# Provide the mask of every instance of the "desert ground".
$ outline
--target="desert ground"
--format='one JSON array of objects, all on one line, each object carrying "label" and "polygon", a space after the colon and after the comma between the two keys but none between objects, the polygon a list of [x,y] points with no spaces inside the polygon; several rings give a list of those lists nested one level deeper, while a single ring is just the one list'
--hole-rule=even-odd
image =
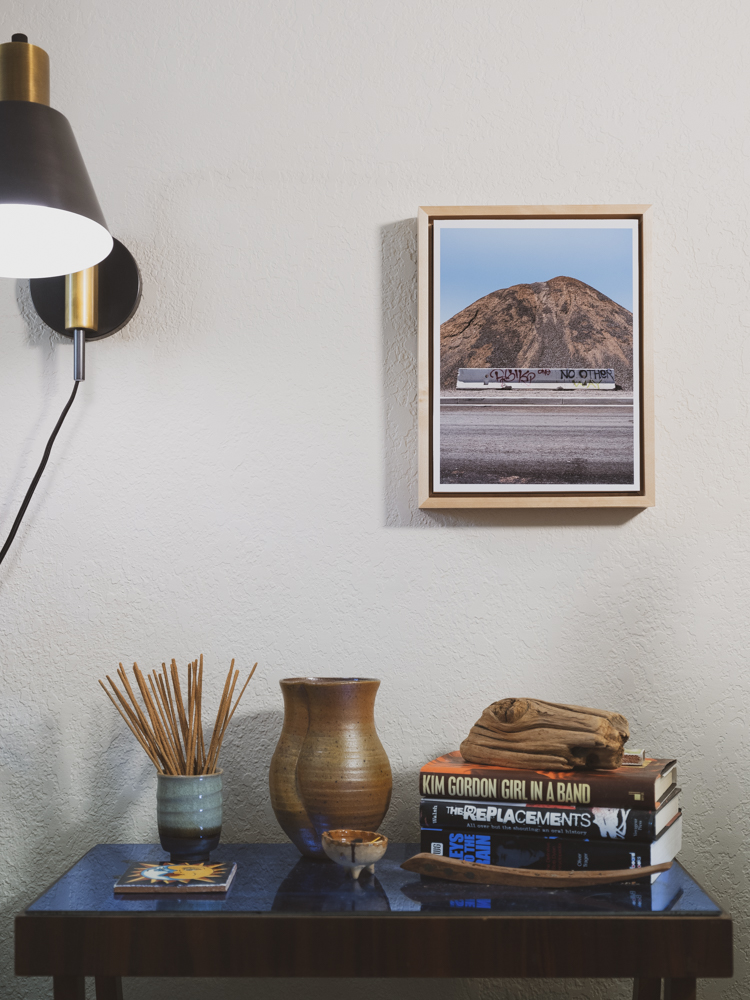
[{"label": "desert ground", "polygon": [[634,457],[632,392],[581,389],[570,391],[548,390],[442,390],[440,398],[440,480],[442,484],[522,485],[526,484],[593,485],[601,487],[632,482]]}]

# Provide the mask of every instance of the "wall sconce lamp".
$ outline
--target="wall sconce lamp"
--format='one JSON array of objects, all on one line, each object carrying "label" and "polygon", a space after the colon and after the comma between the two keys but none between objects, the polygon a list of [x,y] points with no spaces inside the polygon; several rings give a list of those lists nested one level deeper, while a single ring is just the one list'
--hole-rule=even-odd
[{"label": "wall sconce lamp", "polygon": [[134,315],[141,297],[141,280],[137,265],[127,248],[110,234],[68,120],[50,106],[49,57],[43,49],[28,43],[27,35],[13,34],[11,42],[0,44],[0,277],[29,278],[31,297],[37,313],[48,326],[74,341],[74,389],[47,444],[46,451],[0,554],[1,563],[11,544],[48,459],[54,440],[85,376],[85,342],[102,339],[122,328]]}]

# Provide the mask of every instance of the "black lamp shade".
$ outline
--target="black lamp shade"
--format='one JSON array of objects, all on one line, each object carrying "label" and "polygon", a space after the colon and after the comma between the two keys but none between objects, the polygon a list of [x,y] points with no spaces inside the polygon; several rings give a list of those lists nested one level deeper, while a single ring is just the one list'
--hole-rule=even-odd
[{"label": "black lamp shade", "polygon": [[112,240],[69,122],[61,113],[43,104],[27,101],[0,101],[0,277],[42,277],[79,271],[96,264],[111,252]]}]

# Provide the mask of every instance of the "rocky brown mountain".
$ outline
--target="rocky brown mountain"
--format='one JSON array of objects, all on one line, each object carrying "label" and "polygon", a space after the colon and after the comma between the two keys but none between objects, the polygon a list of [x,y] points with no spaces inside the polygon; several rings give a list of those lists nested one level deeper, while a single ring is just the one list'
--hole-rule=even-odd
[{"label": "rocky brown mountain", "polygon": [[441,325],[441,388],[455,388],[458,370],[462,367],[484,368],[488,367],[615,368],[615,382],[624,389],[633,388],[633,320],[632,313],[592,287],[574,278],[559,276],[548,281],[517,285],[490,293],[456,314]]}]

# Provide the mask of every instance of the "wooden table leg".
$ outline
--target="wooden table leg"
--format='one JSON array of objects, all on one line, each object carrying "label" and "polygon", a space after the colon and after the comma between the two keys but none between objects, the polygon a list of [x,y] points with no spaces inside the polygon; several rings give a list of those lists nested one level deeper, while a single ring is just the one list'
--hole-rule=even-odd
[{"label": "wooden table leg", "polygon": [[96,1000],[123,1000],[122,983],[121,977],[99,976],[95,976],[95,990]]},{"label": "wooden table leg", "polygon": [[54,1000],[85,1000],[85,980],[83,976],[53,976],[53,996]]},{"label": "wooden table leg", "polygon": [[696,978],[674,978],[672,979],[665,979],[665,1000],[696,1000]]},{"label": "wooden table leg", "polygon": [[633,1000],[661,1000],[661,979],[657,978],[640,978],[634,980],[633,996]]}]

